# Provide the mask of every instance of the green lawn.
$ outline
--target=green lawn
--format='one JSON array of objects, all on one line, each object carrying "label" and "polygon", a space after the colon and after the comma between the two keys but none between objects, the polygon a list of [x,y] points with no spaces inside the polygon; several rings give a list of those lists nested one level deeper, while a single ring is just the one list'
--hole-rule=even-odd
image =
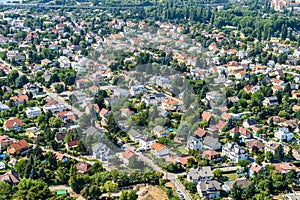
[{"label": "green lawn", "polygon": [[182,154],[188,154],[188,150],[187,150],[185,145],[181,145],[183,146],[180,146],[176,148],[172,149],[175,150],[181,153]]},{"label": "green lawn", "polygon": [[229,180],[233,181],[237,179],[238,177],[237,173],[230,173],[228,174],[223,174],[223,176],[227,177]]}]

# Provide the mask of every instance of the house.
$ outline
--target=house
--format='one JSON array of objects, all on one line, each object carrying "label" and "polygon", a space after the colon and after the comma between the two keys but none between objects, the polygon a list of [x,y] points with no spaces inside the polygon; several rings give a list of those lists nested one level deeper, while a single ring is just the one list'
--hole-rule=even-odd
[{"label": "house", "polygon": [[280,173],[285,175],[286,174],[290,171],[293,170],[298,174],[300,174],[300,168],[291,163],[285,162],[281,163],[272,164],[275,166],[275,170],[279,172]]},{"label": "house", "polygon": [[110,113],[107,109],[103,108],[102,108],[99,114],[101,118],[101,123],[105,125],[106,125],[106,121],[108,116]]},{"label": "house", "polygon": [[193,150],[200,151],[202,150],[202,144],[200,140],[195,137],[191,136],[190,136],[187,141],[187,146],[185,147],[189,150]]},{"label": "house", "polygon": [[217,162],[221,160],[222,160],[222,159],[219,152],[217,152],[214,150],[205,150],[204,152],[203,150],[202,156],[212,162]]},{"label": "house", "polygon": [[203,166],[205,167],[200,167],[196,169],[194,168],[192,168],[188,171],[187,176],[187,181],[191,182],[195,182],[197,183],[201,181],[205,181],[212,180],[213,176],[213,174],[210,166]]},{"label": "house", "polygon": [[7,152],[12,155],[21,154],[25,153],[28,149],[29,145],[26,140],[22,139],[23,140],[20,140],[16,143],[11,144],[7,149]]},{"label": "house", "polygon": [[78,147],[78,140],[74,140],[74,141],[67,142],[65,145],[65,146],[68,151],[74,148]]},{"label": "house", "polygon": [[197,129],[194,133],[196,137],[200,138],[200,139],[206,136],[207,132],[207,131],[199,127],[198,129],[197,127]]},{"label": "house", "polygon": [[234,136],[238,136],[244,138],[244,139],[248,139],[251,138],[252,134],[252,133],[245,128],[240,126],[237,126],[230,130],[230,133],[232,137]]},{"label": "house", "polygon": [[2,170],[6,169],[6,164],[4,162],[0,161],[0,170]]},{"label": "house", "polygon": [[27,95],[21,95],[19,96],[14,96],[10,98],[14,103],[16,105],[23,104],[24,102],[28,102],[28,98],[29,99]]},{"label": "house", "polygon": [[205,111],[202,113],[202,119],[206,120],[208,123],[210,119],[211,119],[212,115],[212,113]]},{"label": "house", "polygon": [[271,82],[275,87],[275,85],[279,86],[283,86],[284,85],[284,81],[276,78],[272,78],[271,81]]},{"label": "house", "polygon": [[37,127],[29,127],[31,128],[27,128],[25,134],[25,136],[31,139],[38,139],[38,137],[40,134],[40,133]]},{"label": "house", "polygon": [[283,91],[284,87],[279,85],[275,85],[271,87],[274,93],[276,92]]},{"label": "house", "polygon": [[68,157],[67,157],[62,153],[57,152],[55,155],[55,158],[58,160],[63,162],[64,163],[68,161]]},{"label": "house", "polygon": [[258,153],[259,151],[263,151],[264,149],[264,143],[259,140],[253,139],[254,140],[250,140],[245,142],[246,146],[247,147],[248,147],[250,152],[253,152]]},{"label": "house", "polygon": [[211,180],[207,181],[203,181],[198,183],[197,186],[197,191],[199,194],[201,198],[206,199],[210,199],[219,198],[220,196],[221,187],[221,183],[215,180]]},{"label": "house", "polygon": [[136,96],[137,94],[141,94],[147,91],[146,87],[143,85],[138,85],[136,86],[131,86],[130,89],[130,93],[132,96]]},{"label": "house", "polygon": [[8,106],[4,104],[3,105],[1,101],[0,103],[0,111],[9,111],[10,110]]},{"label": "house", "polygon": [[102,131],[98,129],[93,126],[91,126],[84,131],[85,132],[87,136],[95,136],[93,135],[97,134],[101,135],[102,133]]},{"label": "house", "polygon": [[169,135],[169,131],[165,128],[163,126],[157,125],[159,126],[155,126],[151,131],[151,134],[155,135],[157,138],[166,137],[170,136]]},{"label": "house", "polygon": [[1,137],[0,135],[0,152],[6,149],[9,145],[13,143],[13,140],[9,138],[10,137],[6,135],[2,135]]},{"label": "house", "polygon": [[55,137],[55,141],[59,144],[63,143],[66,135],[66,133],[56,133]]},{"label": "house", "polygon": [[191,159],[195,162],[197,162],[197,160],[192,156],[182,156],[184,157],[180,157],[176,159],[176,163],[180,163],[181,165],[186,166],[187,165],[189,160]]},{"label": "house", "polygon": [[127,150],[122,153],[121,154],[121,159],[122,159],[124,164],[127,166],[129,164],[129,160],[133,157],[137,155],[132,151],[131,150]]},{"label": "house", "polygon": [[249,172],[249,176],[253,177],[255,174],[256,173],[263,172],[264,170],[264,168],[260,165],[254,162],[252,164],[251,162],[248,172]]},{"label": "house", "polygon": [[288,142],[292,140],[294,136],[292,132],[291,133],[287,127],[280,127],[279,130],[275,131],[274,136],[279,139],[279,140]]},{"label": "house", "polygon": [[9,130],[16,130],[14,131],[22,130],[22,129],[24,125],[23,121],[17,118],[11,118],[5,121],[3,126],[4,130],[8,131]]},{"label": "house", "polygon": [[281,149],[281,145],[278,143],[272,142],[269,142],[265,143],[265,149],[264,147],[265,153],[269,151],[272,152],[273,155],[276,155],[280,153]]},{"label": "house", "polygon": [[221,149],[221,143],[220,143],[218,138],[215,138],[210,136],[206,136],[203,141],[203,145],[205,149],[217,150]]},{"label": "house", "polygon": [[102,162],[106,162],[106,163],[111,161],[111,159],[115,156],[115,152],[105,144],[101,143],[100,143],[96,144],[96,145],[92,147],[92,153],[93,151],[92,156],[93,158],[101,160]]},{"label": "house", "polygon": [[139,140],[139,144],[140,148],[142,148],[146,150],[151,149],[151,147],[155,142],[155,140],[151,137],[145,135],[145,136],[140,137]]},{"label": "house", "polygon": [[234,162],[238,162],[242,160],[247,160],[248,158],[248,154],[246,150],[242,147],[240,147],[237,143],[233,142],[229,142],[224,145],[223,144],[222,151],[222,155],[227,157]]},{"label": "house", "polygon": [[134,143],[139,143],[139,140],[142,136],[140,133],[133,129],[132,129],[127,133],[131,141],[136,142]]},{"label": "house", "polygon": [[243,178],[239,178],[234,181],[226,182],[223,186],[223,188],[228,194],[234,186],[234,185],[238,185],[242,190],[246,190],[250,184],[251,182],[245,177],[241,177]]},{"label": "house", "polygon": [[20,181],[19,177],[17,173],[13,171],[7,171],[9,172],[4,173],[6,174],[0,175],[0,181],[3,181],[11,185],[17,185]]},{"label": "house", "polygon": [[76,169],[78,173],[83,174],[88,173],[90,169],[91,166],[88,164],[81,162],[80,162],[76,164]]},{"label": "house", "polygon": [[159,143],[154,143],[153,145],[152,143],[151,150],[151,151],[155,156],[160,157],[165,156],[169,154],[169,149],[165,146]]},{"label": "house", "polygon": [[43,106],[43,112],[46,113],[50,111],[50,112],[55,113],[64,111],[68,109],[68,107],[64,104],[54,104],[50,105],[47,105]]},{"label": "house", "polygon": [[134,111],[133,111],[128,108],[122,108],[121,111],[121,115],[127,117],[129,117],[134,114]]},{"label": "house", "polygon": [[267,107],[278,105],[279,102],[278,101],[277,97],[273,96],[274,97],[268,97],[263,100],[263,105]]},{"label": "house", "polygon": [[245,121],[244,119],[243,126],[244,127],[247,129],[251,127],[252,126],[256,125],[257,123],[257,121],[255,119],[251,118],[247,118]]},{"label": "house", "polygon": [[42,113],[41,109],[38,107],[29,107],[31,108],[27,108],[25,112],[27,117],[30,118],[35,118]]}]

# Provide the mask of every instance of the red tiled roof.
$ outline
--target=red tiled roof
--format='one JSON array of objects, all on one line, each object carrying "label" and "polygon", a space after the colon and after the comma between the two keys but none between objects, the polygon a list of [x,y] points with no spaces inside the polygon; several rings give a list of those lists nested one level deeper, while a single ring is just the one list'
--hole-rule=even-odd
[{"label": "red tiled roof", "polygon": [[123,157],[127,159],[129,159],[135,155],[135,153],[134,152],[130,150],[126,150],[126,151],[122,153]]},{"label": "red tiled roof", "polygon": [[182,165],[186,165],[187,164],[189,159],[193,159],[195,161],[197,160],[192,156],[184,156],[186,157],[182,157],[178,158],[178,160]]},{"label": "red tiled roof", "polygon": [[67,142],[68,147],[73,147],[78,145],[78,140],[74,140],[74,141]]},{"label": "red tiled roof", "polygon": [[18,96],[14,96],[10,98],[11,100],[19,102],[28,101],[28,96],[26,95],[22,95]]},{"label": "red tiled roof", "polygon": [[4,126],[5,128],[10,129],[14,128],[14,125],[17,124],[17,125],[22,127],[23,125],[24,127],[24,124],[20,119],[16,118],[12,118],[8,119],[6,122],[5,120]]},{"label": "red tiled roof", "polygon": [[158,143],[154,143],[151,147],[155,150],[157,151],[161,151],[163,149],[167,147],[162,144]]},{"label": "red tiled roof", "polygon": [[12,144],[8,147],[7,152],[11,154],[14,154],[19,151],[23,149],[28,147],[29,145],[26,140],[22,139],[23,140],[18,141],[18,143],[16,143]]},{"label": "red tiled roof", "polygon": [[207,131],[201,128],[198,128],[194,133],[195,135],[201,138],[205,136],[207,132]]},{"label": "red tiled roof", "polygon": [[202,118],[206,120],[207,121],[209,121],[212,116],[213,115],[209,112],[205,111],[202,113]]}]

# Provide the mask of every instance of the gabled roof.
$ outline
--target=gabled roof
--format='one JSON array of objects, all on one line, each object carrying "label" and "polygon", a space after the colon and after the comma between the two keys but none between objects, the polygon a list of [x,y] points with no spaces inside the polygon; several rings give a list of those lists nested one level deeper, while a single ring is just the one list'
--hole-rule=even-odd
[{"label": "gabled roof", "polygon": [[205,136],[207,133],[207,131],[201,128],[198,128],[194,133],[195,135],[201,138]]},{"label": "gabled roof", "polygon": [[0,175],[0,180],[11,184],[17,184],[21,181],[20,180],[17,173],[13,171],[10,171],[2,175]]},{"label": "gabled roof", "polygon": [[24,127],[24,123],[22,122],[23,121],[17,118],[12,118],[8,119],[6,122],[5,120],[4,127],[9,129],[14,128],[15,125],[17,124],[17,125],[22,127],[23,125]]},{"label": "gabled roof", "polygon": [[164,148],[168,148],[162,144],[158,143],[155,143],[151,146],[154,150],[159,151],[160,151],[164,149]]},{"label": "gabled roof", "polygon": [[212,113],[205,111],[202,113],[202,118],[207,121],[209,121],[212,116]]},{"label": "gabled roof", "polygon": [[22,139],[23,140],[20,140],[16,143],[12,144],[8,147],[7,152],[11,154],[14,154],[19,151],[23,149],[28,147],[29,145],[26,140]]},{"label": "gabled roof", "polygon": [[78,140],[73,140],[75,141],[71,141],[66,143],[68,146],[69,147],[74,147],[78,145]]},{"label": "gabled roof", "polygon": [[135,155],[136,155],[133,151],[129,150],[126,150],[126,151],[122,153],[123,157],[127,159],[129,159]]}]

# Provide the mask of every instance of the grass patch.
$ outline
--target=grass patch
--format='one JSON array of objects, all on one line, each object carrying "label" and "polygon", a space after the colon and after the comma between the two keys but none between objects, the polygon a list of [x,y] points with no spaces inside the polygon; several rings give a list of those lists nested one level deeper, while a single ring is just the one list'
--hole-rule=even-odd
[{"label": "grass patch", "polygon": [[188,150],[187,150],[185,145],[181,145],[183,146],[180,146],[176,148],[174,148],[174,150],[180,152],[182,154],[188,154]]},{"label": "grass patch", "polygon": [[223,176],[227,177],[229,180],[233,181],[237,179],[238,178],[238,174],[236,173],[231,173],[227,174],[223,174]]}]

